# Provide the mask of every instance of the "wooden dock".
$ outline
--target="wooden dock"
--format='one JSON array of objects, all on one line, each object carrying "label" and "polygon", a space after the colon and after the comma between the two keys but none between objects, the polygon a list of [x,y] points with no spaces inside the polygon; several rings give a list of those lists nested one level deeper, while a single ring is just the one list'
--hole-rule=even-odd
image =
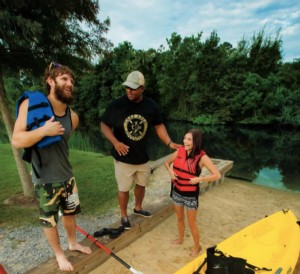
[{"label": "wooden dock", "polygon": [[[169,197],[165,197],[158,202],[146,206],[153,214],[152,218],[144,218],[134,215],[129,215],[132,228],[123,232],[120,236],[115,239],[109,239],[108,235],[97,239],[114,253],[116,253],[129,245],[162,222],[172,214],[174,213],[173,206]],[[88,239],[85,239],[81,242],[85,245],[90,246],[93,252],[89,255],[86,255],[79,252],[66,250],[65,253],[68,259],[74,265],[74,271],[69,273],[74,273],[83,274],[88,273],[106,261],[110,256],[98,247]],[[200,189],[201,193],[207,191],[212,187],[217,185],[223,182],[225,175],[233,166],[233,162],[219,159],[213,159],[213,161],[222,175],[220,180],[210,183],[205,183],[201,184]],[[66,273],[58,270],[58,266],[55,258],[52,258],[26,272],[28,274],[43,274]],[[162,165],[168,156],[167,156],[155,161],[151,162],[151,167],[153,171]],[[112,224],[111,227],[118,227],[119,223],[115,224]],[[204,174],[208,171],[203,170]]]}]

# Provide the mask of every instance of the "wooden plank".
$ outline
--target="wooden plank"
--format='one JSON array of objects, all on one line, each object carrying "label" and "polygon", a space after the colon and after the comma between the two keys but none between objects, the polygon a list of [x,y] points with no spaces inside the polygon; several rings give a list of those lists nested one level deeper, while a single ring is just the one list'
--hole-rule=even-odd
[{"label": "wooden plank", "polygon": [[[158,205],[149,205],[149,210],[153,212],[152,218],[145,218],[135,215],[130,215],[130,221],[132,225],[132,228],[123,232],[117,239],[110,239],[106,236],[97,239],[101,243],[115,253],[129,245],[136,240],[142,235],[153,229],[155,227],[174,212],[173,206],[169,198],[166,198],[163,202],[164,206]],[[91,247],[93,254],[87,255],[73,251],[66,251],[65,253],[68,259],[73,265],[75,270],[70,273],[77,273],[84,274],[91,271],[107,260],[110,256],[101,249],[93,244],[92,242],[85,238],[81,243]],[[58,270],[57,262],[55,258],[51,258],[51,259],[37,266],[25,273],[32,274],[42,274],[65,273]],[[112,227],[116,227],[120,224],[113,224]]]},{"label": "wooden plank", "polygon": [[152,171],[164,164],[165,161],[169,158],[171,154],[167,155],[161,158],[154,161],[150,161],[150,163],[151,171]]},{"label": "wooden plank", "polygon": [[[200,194],[201,194],[209,190],[214,186],[219,185],[217,184],[223,183],[226,174],[233,166],[234,161],[227,160],[215,159],[213,158],[212,160],[213,162],[217,167],[221,174],[221,178],[220,179],[209,183],[205,182],[201,183],[200,186]],[[207,174],[209,172],[205,167],[202,172],[203,175]]]},{"label": "wooden plank", "polygon": [[[129,245],[146,233],[154,228],[166,218],[170,216],[174,211],[173,206],[170,202],[164,207],[160,208],[148,207],[153,213],[152,218],[145,218],[138,216],[134,215],[130,216],[130,221],[133,226],[130,230],[126,231],[120,235],[117,239],[111,240],[106,245],[112,252],[116,253]],[[99,247],[98,250],[93,253],[94,261],[85,263],[85,264],[81,262],[77,264],[73,264],[77,271],[73,273],[87,273],[91,271],[107,260],[110,257],[104,253]]]},{"label": "wooden plank", "polygon": [[[218,159],[212,158],[213,163],[216,165],[221,174],[225,175],[226,172],[230,170],[233,166],[233,161],[227,160]],[[169,158],[171,154],[169,154],[159,159],[154,161],[150,161],[151,170],[153,171],[155,169],[159,167],[164,164],[165,161]],[[207,172],[204,168],[204,173]]]},{"label": "wooden plank", "polygon": [[[166,197],[158,203],[147,205],[147,207],[153,214],[152,218],[145,218],[134,215],[129,216],[132,227],[129,231],[124,231],[117,239],[111,239],[107,236],[102,237],[97,239],[105,246],[115,253],[126,247],[132,243],[142,235],[146,233],[162,222],[174,212],[173,205],[170,198]],[[85,274],[93,270],[106,261],[110,256],[98,247],[93,244],[90,240],[84,239],[81,243],[91,248],[94,253],[87,255],[74,251],[66,251],[65,253],[68,259],[73,265],[75,270],[71,273]],[[223,182],[224,177],[227,171],[231,169],[233,165],[233,161],[222,160],[218,159],[212,159],[216,165],[222,176],[222,178],[216,182],[200,184],[201,193],[208,190],[213,186]],[[26,274],[38,274],[42,273],[44,274],[65,273],[58,270],[58,266],[55,258],[52,258],[26,272]],[[150,162],[151,168],[152,171],[161,166],[170,155],[164,157],[155,161]],[[118,227],[119,223],[111,224],[111,227]],[[208,172],[204,168],[203,173]],[[88,233],[92,233],[91,231],[87,231]]]}]

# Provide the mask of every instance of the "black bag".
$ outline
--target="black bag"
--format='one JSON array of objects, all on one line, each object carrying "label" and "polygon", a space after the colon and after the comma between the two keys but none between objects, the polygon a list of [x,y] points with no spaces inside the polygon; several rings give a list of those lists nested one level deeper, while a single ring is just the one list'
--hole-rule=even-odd
[{"label": "black bag", "polygon": [[246,260],[242,258],[236,257],[228,257],[223,254],[224,253],[216,249],[215,245],[214,247],[207,248],[207,267],[206,274],[255,274],[254,270],[250,269],[246,269]]},{"label": "black bag", "polygon": [[271,269],[264,268],[260,268],[250,264],[243,258],[235,257],[231,256],[227,256],[221,251],[215,248],[217,246],[212,246],[214,247],[207,248],[207,257],[197,270],[192,274],[199,274],[201,270],[205,263],[207,263],[207,267],[206,274],[255,274],[255,271],[262,270],[271,271]]}]

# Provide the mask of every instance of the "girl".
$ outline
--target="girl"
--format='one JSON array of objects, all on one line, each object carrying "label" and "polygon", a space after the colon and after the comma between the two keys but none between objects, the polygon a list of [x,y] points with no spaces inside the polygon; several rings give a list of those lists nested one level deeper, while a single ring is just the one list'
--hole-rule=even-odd
[{"label": "girl", "polygon": [[[172,154],[169,159],[164,163],[172,179],[172,186],[171,195],[174,205],[178,221],[178,230],[179,234],[178,238],[172,242],[175,244],[182,244],[184,239],[184,232],[185,228],[184,219],[184,207],[186,207],[188,223],[194,240],[194,246],[190,255],[194,257],[198,255],[201,249],[200,246],[199,231],[196,222],[198,203],[199,187],[199,183],[204,182],[209,182],[220,179],[221,177],[220,173],[209,157],[208,157],[203,149],[203,139],[202,132],[197,129],[191,129],[185,133],[183,140],[183,146],[180,146],[177,151]],[[207,168],[210,174],[206,176],[201,176],[201,171],[203,167]],[[169,166],[173,163],[173,169]]]}]

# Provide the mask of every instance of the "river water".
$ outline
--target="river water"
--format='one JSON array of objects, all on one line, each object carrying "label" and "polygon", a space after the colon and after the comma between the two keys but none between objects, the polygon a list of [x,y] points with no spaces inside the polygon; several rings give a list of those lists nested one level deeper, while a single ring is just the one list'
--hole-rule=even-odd
[{"label": "river water", "polygon": [[[290,130],[278,128],[259,128],[252,129],[245,127],[226,127],[206,126],[201,128],[204,134],[205,146],[205,150],[210,157],[213,158],[235,161],[233,167],[227,174],[227,176],[243,179],[252,183],[278,189],[300,193],[300,132],[296,130]],[[91,130],[77,130],[73,135],[70,142],[70,148],[102,153],[106,155],[110,155],[111,144],[101,135],[99,128]],[[160,141],[152,129],[149,136],[149,153],[151,160],[155,160],[172,152],[169,148]],[[181,143],[184,132],[196,126],[186,123],[174,122],[170,122],[166,124],[169,134],[174,142]],[[8,140],[3,125],[0,129],[0,143],[6,143]]]},{"label": "river water", "polygon": [[[212,158],[231,160],[234,161],[234,166],[227,174],[228,176],[246,180],[254,184],[263,185],[268,187],[300,193],[300,132],[295,130],[288,130],[276,128],[269,128],[251,129],[244,127],[234,127],[232,128],[207,126],[202,128],[205,139],[205,149],[208,155]],[[87,131],[78,131],[71,141],[71,148],[74,148],[98,152],[109,155],[111,146],[107,140],[103,137],[98,128]],[[150,134],[149,139],[149,154],[152,161],[173,152],[158,139],[153,129]],[[166,124],[169,134],[174,142],[181,143],[184,133],[189,129],[196,126],[186,123],[174,122],[170,122]]]}]

